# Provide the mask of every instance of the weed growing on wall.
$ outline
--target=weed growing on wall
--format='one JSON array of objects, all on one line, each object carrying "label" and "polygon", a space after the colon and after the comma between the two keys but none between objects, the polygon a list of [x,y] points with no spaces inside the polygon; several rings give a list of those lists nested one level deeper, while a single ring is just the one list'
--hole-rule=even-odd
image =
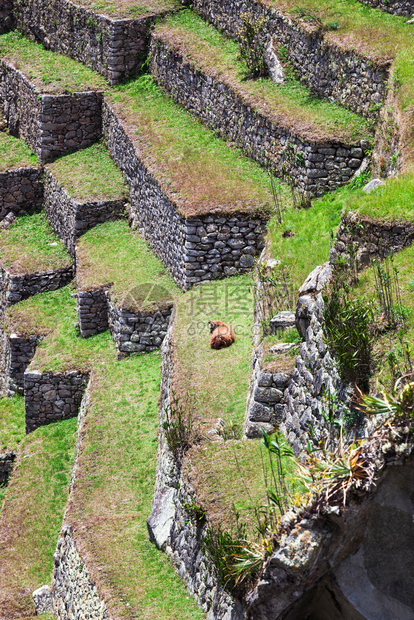
[{"label": "weed growing on wall", "polygon": [[237,33],[240,41],[240,59],[245,62],[248,70],[247,78],[252,78],[265,77],[267,74],[267,68],[264,59],[265,48],[263,35],[265,26],[265,21],[264,17],[256,18],[249,12],[245,12],[240,15],[242,25],[240,29]]},{"label": "weed growing on wall", "polygon": [[184,454],[189,448],[196,438],[196,433],[194,427],[194,421],[192,411],[194,404],[188,396],[184,406],[176,394],[172,391],[172,397],[171,402],[165,410],[165,414],[166,418],[163,425],[167,442],[170,449],[177,460],[182,458]]}]

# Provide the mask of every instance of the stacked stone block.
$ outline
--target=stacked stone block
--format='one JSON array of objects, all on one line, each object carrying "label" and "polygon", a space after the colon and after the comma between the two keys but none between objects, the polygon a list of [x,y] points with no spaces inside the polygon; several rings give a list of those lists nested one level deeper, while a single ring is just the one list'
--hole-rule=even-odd
[{"label": "stacked stone block", "polygon": [[56,290],[66,285],[73,279],[74,273],[73,264],[54,271],[50,270],[35,273],[21,274],[12,274],[5,268],[0,266],[0,315],[8,306],[28,298],[38,293]]},{"label": "stacked stone block", "polygon": [[160,12],[154,15],[133,19],[113,19],[81,6],[67,0],[19,0],[19,9],[16,16],[16,27],[29,37],[42,42],[46,47],[71,57],[83,63],[108,78],[111,85],[131,77],[139,72],[145,59],[150,30],[156,18],[162,17],[167,11]]},{"label": "stacked stone block", "polygon": [[349,211],[343,217],[335,239],[334,246],[330,253],[330,261],[334,263],[340,260],[345,263],[356,262],[356,266],[360,269],[369,265],[373,258],[382,258],[395,253],[412,244],[414,240],[414,224],[410,222],[386,221],[372,220]]},{"label": "stacked stone block", "polygon": [[44,208],[50,224],[56,234],[66,246],[71,255],[75,256],[75,242],[77,238],[93,227],[100,223],[117,219],[124,217],[125,207],[125,199],[109,200],[93,200],[79,201],[70,197],[54,176],[52,171],[46,169],[44,184]]},{"label": "stacked stone block", "polygon": [[36,154],[41,162],[47,161],[63,153],[88,146],[100,138],[102,119],[101,115],[102,93],[96,92],[84,92],[58,95],[44,94],[25,76],[13,65],[0,59],[0,104],[11,134],[23,139]]},{"label": "stacked stone block", "polygon": [[290,375],[282,372],[271,373],[261,368],[262,356],[262,345],[254,353],[252,365],[253,369],[250,385],[248,399],[246,415],[245,433],[248,438],[262,437],[262,429],[269,433],[272,431],[282,422],[285,406],[285,393],[288,387]]},{"label": "stacked stone block", "polygon": [[123,173],[130,189],[131,207],[131,218],[134,225],[141,228],[157,256],[163,261],[179,286],[185,290],[199,282],[246,271],[252,267],[255,255],[259,254],[264,246],[263,238],[268,218],[267,214],[220,213],[197,217],[186,217],[180,214],[179,209],[162,186],[162,182],[155,179],[142,162],[128,134],[128,129],[124,127],[109,103],[105,101],[103,116],[103,128],[105,140],[112,157]]},{"label": "stacked stone block", "polygon": [[88,383],[89,375],[76,370],[58,373],[48,372],[42,373],[35,370],[27,370],[24,375],[25,413],[26,427],[26,433],[32,432],[40,426],[77,416],[84,392]]},{"label": "stacked stone block", "polygon": [[5,331],[0,329],[0,394],[10,396],[17,394],[23,394],[24,382],[24,373],[34,356],[38,341],[38,336],[20,336],[16,334],[9,334]]},{"label": "stacked stone block", "polygon": [[105,331],[109,328],[108,317],[108,301],[106,291],[103,287],[86,291],[78,290],[77,297],[77,306],[79,322],[80,335],[85,338]]},{"label": "stacked stone block", "polygon": [[31,214],[40,209],[43,201],[43,186],[41,181],[42,173],[40,168],[21,168],[13,170],[0,172],[0,222],[10,211],[17,215],[23,211]]},{"label": "stacked stone block", "polygon": [[0,486],[4,485],[8,483],[9,477],[12,471],[14,461],[16,457],[15,453],[11,452],[7,452],[0,455]]},{"label": "stacked stone block", "polygon": [[[152,37],[150,56],[150,69],[155,78],[174,100],[190,112],[199,117],[210,127],[219,131],[223,137],[235,143],[259,163],[271,169],[274,174],[280,175],[283,166],[287,169],[300,190],[314,196],[318,196],[329,190],[333,190],[349,181],[352,176],[361,165],[368,145],[365,141],[351,145],[332,140],[318,143],[294,132],[280,121],[274,121],[265,107],[258,109],[222,77],[219,79],[205,69],[197,69],[189,62],[171,44],[164,41],[161,34],[157,33]],[[292,149],[295,154],[295,158],[291,157]]]},{"label": "stacked stone block", "polygon": [[385,98],[391,61],[385,60],[370,59],[354,50],[346,49],[328,41],[324,33],[307,24],[292,20],[270,6],[262,0],[194,0],[192,7],[206,19],[228,35],[237,38],[237,34],[242,26],[241,15],[248,11],[254,19],[264,19],[265,25],[263,37],[268,45],[271,41],[276,50],[282,44],[289,54],[289,60],[301,77],[311,90],[319,95],[335,101],[356,112],[371,118],[376,112],[378,106]]},{"label": "stacked stone block", "polygon": [[377,8],[392,14],[403,16],[414,16],[414,0],[358,0],[372,7]]}]

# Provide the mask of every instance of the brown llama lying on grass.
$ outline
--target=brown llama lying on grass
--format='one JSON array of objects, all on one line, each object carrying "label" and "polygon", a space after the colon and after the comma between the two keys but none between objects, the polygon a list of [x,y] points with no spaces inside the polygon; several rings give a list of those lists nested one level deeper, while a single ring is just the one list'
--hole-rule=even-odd
[{"label": "brown llama lying on grass", "polygon": [[228,347],[232,345],[235,341],[235,334],[232,327],[222,322],[222,321],[217,320],[215,321],[210,321],[210,332],[211,334],[210,345],[212,349],[219,349]]}]

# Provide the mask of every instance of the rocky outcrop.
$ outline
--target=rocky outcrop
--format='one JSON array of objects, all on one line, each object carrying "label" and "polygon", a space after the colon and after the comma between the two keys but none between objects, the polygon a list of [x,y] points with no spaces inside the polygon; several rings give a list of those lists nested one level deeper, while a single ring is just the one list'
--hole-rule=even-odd
[{"label": "rocky outcrop", "polygon": [[152,36],[150,58],[150,70],[160,85],[172,96],[174,100],[213,129],[218,130],[222,137],[236,144],[255,160],[268,168],[277,176],[281,174],[282,168],[286,169],[300,191],[312,196],[319,196],[346,183],[361,166],[368,145],[365,141],[351,144],[327,138],[318,142],[307,137],[306,132],[300,133],[284,124],[277,109],[273,115],[265,101],[261,106],[250,101],[247,96],[239,92],[234,84],[224,76],[217,77],[213,71],[203,67],[195,67],[193,62],[185,58],[184,51],[175,49],[173,43],[164,40],[161,32]]},{"label": "rocky outcrop", "polygon": [[264,20],[264,37],[268,42],[272,41],[275,49],[282,45],[288,54],[289,61],[310,89],[319,95],[335,101],[356,112],[368,117],[375,115],[386,94],[389,70],[391,63],[389,59],[381,61],[363,55],[352,49],[347,49],[330,41],[324,32],[302,21],[288,18],[276,9],[270,8],[269,3],[262,0],[194,0],[193,8],[209,21],[228,35],[236,38],[242,26],[242,14],[249,12],[252,20]]},{"label": "rocky outcrop", "polygon": [[399,459],[381,473],[379,483],[367,494],[355,499],[345,508],[339,506],[325,509],[321,515],[302,520],[283,538],[279,547],[271,557],[257,586],[249,598],[251,620],[300,620],[306,617],[328,618],[332,620],[411,620],[414,614],[412,558],[414,546],[414,537],[412,488],[414,483],[414,462],[412,457],[407,460]]},{"label": "rocky outcrop", "polygon": [[96,92],[82,92],[70,94],[44,94],[18,69],[13,64],[0,59],[0,103],[11,134],[23,139],[38,157],[41,162],[45,162],[63,153],[88,146],[100,138],[102,118],[101,114],[102,98],[102,93]]}]

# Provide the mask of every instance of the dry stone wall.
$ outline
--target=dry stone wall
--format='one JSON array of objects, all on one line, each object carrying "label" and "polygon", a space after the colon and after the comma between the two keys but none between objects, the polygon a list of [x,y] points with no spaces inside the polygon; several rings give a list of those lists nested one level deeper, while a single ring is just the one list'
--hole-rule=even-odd
[{"label": "dry stone wall", "polygon": [[12,29],[14,25],[13,6],[13,0],[3,0],[0,6],[0,34],[7,32]]},{"label": "dry stone wall", "polygon": [[77,307],[79,322],[80,335],[85,338],[105,331],[109,328],[108,317],[108,301],[105,288],[101,288],[82,291],[78,287],[77,298]]},{"label": "dry stone wall", "polygon": [[266,20],[264,34],[268,44],[272,39],[275,49],[283,45],[289,55],[289,59],[303,81],[317,94],[333,100],[358,113],[371,117],[385,98],[390,65],[390,61],[372,61],[353,50],[344,49],[327,41],[322,33],[289,18],[259,0],[194,0],[193,8],[214,25],[234,38],[242,26],[241,15],[249,11],[254,18]]},{"label": "dry stone wall", "polygon": [[53,271],[46,271],[29,274],[12,274],[2,267],[0,267],[0,316],[7,307],[41,292],[53,291],[66,285],[73,279],[74,273],[73,265]]},{"label": "dry stone wall", "polygon": [[0,172],[0,222],[10,211],[17,215],[23,211],[31,214],[40,209],[43,201],[43,186],[41,181],[42,171],[38,168],[21,168],[14,170]]},{"label": "dry stone wall", "polygon": [[4,330],[0,329],[0,394],[11,396],[15,394],[23,394],[24,384],[24,372],[29,365],[35,354],[38,341],[38,336],[20,336],[16,334],[9,334]]},{"label": "dry stone wall", "polygon": [[262,437],[262,429],[269,433],[282,422],[285,408],[285,394],[289,384],[290,377],[287,373],[277,372],[273,373],[262,370],[261,365],[263,354],[263,345],[261,345],[254,351],[252,363],[252,373],[249,390],[246,414],[245,433],[248,438]]},{"label": "dry stone wall", "polygon": [[131,77],[139,72],[145,59],[150,29],[157,17],[161,17],[165,12],[135,19],[113,19],[81,6],[67,0],[19,0],[16,15],[16,27],[29,37],[41,42],[48,48],[71,57],[83,63],[108,78],[111,85]]},{"label": "dry stone wall", "polygon": [[[368,145],[365,141],[351,145],[333,141],[316,143],[271,120],[265,109],[259,110],[226,82],[195,68],[178,52],[162,40],[162,35],[153,35],[150,52],[150,70],[158,82],[176,102],[193,114],[199,117],[210,127],[218,130],[223,137],[234,142],[259,163],[271,169],[274,174],[281,175],[282,166],[286,167],[300,190],[317,197],[327,191],[335,189],[347,182],[361,165]],[[292,159],[292,148],[295,155]]]},{"label": "dry stone wall", "polygon": [[372,7],[377,8],[392,14],[404,16],[414,16],[414,0],[358,0]]},{"label": "dry stone wall", "polygon": [[157,256],[163,261],[179,286],[185,290],[199,282],[246,271],[252,267],[255,257],[264,246],[263,238],[266,227],[267,215],[224,214],[187,218],[180,214],[177,207],[169,198],[167,194],[142,163],[126,130],[109,104],[105,101],[103,116],[103,130],[106,143],[113,159],[123,173],[130,189],[131,209],[131,218],[134,225],[141,228]]},{"label": "dry stone wall", "polygon": [[161,352],[162,358],[162,372],[158,459],[155,491],[151,514],[148,520],[148,527],[151,540],[170,557],[180,576],[186,583],[190,593],[194,596],[205,613],[208,620],[242,620],[245,616],[241,605],[236,601],[218,585],[209,559],[203,554],[201,541],[206,525],[190,514],[188,507],[196,504],[196,498],[186,478],[182,475],[180,463],[176,461],[168,446],[163,425],[165,421],[165,412],[170,402],[171,394],[171,382],[173,371],[172,326],[164,341]]},{"label": "dry stone wall", "polygon": [[88,381],[90,375],[75,370],[58,373],[48,372],[42,373],[38,371],[29,369],[24,374],[25,413],[26,425],[26,434],[43,425],[77,416]]},{"label": "dry stone wall", "polygon": [[124,199],[93,201],[78,201],[70,197],[54,176],[52,172],[46,169],[44,181],[44,208],[50,224],[56,234],[66,246],[71,255],[75,256],[75,240],[91,228],[100,223],[117,219],[124,217],[125,203]]},{"label": "dry stone wall", "polygon": [[414,240],[414,224],[410,222],[386,221],[378,221],[363,217],[354,212],[348,212],[343,217],[335,239],[334,245],[330,253],[330,261],[334,263],[340,260],[347,264],[354,261],[359,269],[369,265],[373,258],[382,258],[395,253],[412,244]]},{"label": "dry stone wall", "polygon": [[15,460],[16,456],[14,452],[7,452],[0,455],[0,486],[7,484],[8,480],[13,468],[13,464]]},{"label": "dry stone wall", "polygon": [[42,94],[21,72],[12,65],[0,59],[0,104],[9,129],[12,134],[26,141],[42,162],[46,161],[63,153],[85,147],[98,140],[101,135],[101,119],[102,93],[96,92],[75,93],[66,95]]}]

